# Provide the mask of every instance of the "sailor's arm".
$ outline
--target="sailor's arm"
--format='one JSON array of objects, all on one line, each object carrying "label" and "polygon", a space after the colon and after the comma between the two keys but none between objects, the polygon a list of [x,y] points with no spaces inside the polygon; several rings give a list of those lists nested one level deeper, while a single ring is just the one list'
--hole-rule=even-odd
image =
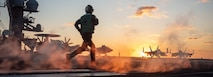
[{"label": "sailor's arm", "polygon": [[80,26],[79,28],[80,20],[79,18],[75,23],[74,25],[76,29],[80,32]]},{"label": "sailor's arm", "polygon": [[99,24],[98,17],[97,19],[95,15],[93,15],[93,23],[94,25],[98,25]]}]

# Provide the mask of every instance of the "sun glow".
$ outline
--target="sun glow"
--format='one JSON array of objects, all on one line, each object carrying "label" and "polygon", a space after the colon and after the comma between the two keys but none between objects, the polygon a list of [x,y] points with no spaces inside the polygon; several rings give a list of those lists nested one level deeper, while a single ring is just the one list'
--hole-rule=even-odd
[{"label": "sun glow", "polygon": [[146,56],[148,55],[143,52],[140,53],[142,57],[148,57]]},{"label": "sun glow", "polygon": [[133,52],[131,55],[133,57],[147,57],[147,54],[144,53],[142,49],[137,49],[134,51]]}]

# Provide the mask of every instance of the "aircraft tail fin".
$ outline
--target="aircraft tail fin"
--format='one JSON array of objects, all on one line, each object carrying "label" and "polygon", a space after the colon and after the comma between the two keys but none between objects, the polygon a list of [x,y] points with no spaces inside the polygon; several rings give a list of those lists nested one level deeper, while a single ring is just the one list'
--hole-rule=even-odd
[{"label": "aircraft tail fin", "polygon": [[143,52],[146,52],[144,50],[144,46],[143,48]]},{"label": "aircraft tail fin", "polygon": [[149,47],[151,52],[152,52],[152,49],[150,45]]},{"label": "aircraft tail fin", "polygon": [[159,48],[159,44],[156,49],[157,51]]},{"label": "aircraft tail fin", "polygon": [[169,49],[167,47],[166,52],[167,53],[169,53]]}]

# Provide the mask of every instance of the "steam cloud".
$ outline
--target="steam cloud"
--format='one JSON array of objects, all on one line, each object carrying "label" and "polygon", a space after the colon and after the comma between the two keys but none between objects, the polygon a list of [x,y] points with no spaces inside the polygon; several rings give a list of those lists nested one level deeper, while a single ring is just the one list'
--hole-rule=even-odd
[{"label": "steam cloud", "polygon": [[[15,69],[16,70],[23,70],[27,71],[34,70],[38,70],[57,69],[61,69],[59,70],[74,68],[87,68],[89,64],[90,60],[89,56],[87,57],[82,57],[76,56],[76,57],[72,59],[70,64],[66,64],[65,53],[52,44],[45,44],[41,47],[38,49],[39,53],[36,54],[23,51],[15,51],[19,49],[18,48],[14,43],[15,42],[9,42],[11,43],[3,44],[0,48],[1,51],[0,54],[4,55],[2,57],[1,55],[0,72],[10,71]],[[100,70],[110,71],[115,72],[122,73],[126,73],[135,71],[140,72],[165,72],[174,70],[182,68],[187,68],[191,67],[190,63],[188,60],[182,59],[148,59],[148,60],[141,58],[121,57],[96,57],[97,64],[96,68]],[[8,48],[9,46],[13,46],[13,48]],[[9,52],[3,52],[5,51],[11,51]]]},{"label": "steam cloud", "polygon": [[[0,54],[1,54],[0,59],[0,71],[4,71],[17,70],[37,70],[54,69],[59,69],[63,70],[64,69],[71,68],[71,66],[66,64],[65,51],[61,51],[63,50],[57,48],[56,46],[52,44],[48,44],[44,43],[39,49],[39,51],[38,53],[26,51],[18,51],[19,49],[16,43],[17,42],[6,40],[6,43],[2,44],[1,43],[0,50],[1,51]],[[13,48],[10,48],[11,47]]]},{"label": "steam cloud", "polygon": [[178,16],[175,21],[175,22],[168,24],[168,25],[162,33],[160,37],[159,38],[159,42],[160,46],[172,48],[175,49],[173,48],[177,49],[177,48],[179,49],[184,48],[186,44],[184,40],[186,36],[187,37],[189,33],[187,33],[189,26],[190,28],[189,23],[189,18],[191,17],[191,13],[190,13],[184,16]]},{"label": "steam cloud", "polygon": [[[34,70],[41,70],[58,69],[62,70],[66,69],[75,68],[86,68],[89,66],[90,60],[89,56],[85,57],[81,57],[77,56],[71,60],[70,64],[67,64],[66,61],[65,56],[65,52],[59,49],[58,48],[58,47],[53,44],[45,43],[38,49],[39,53],[32,53],[24,51],[18,51],[17,52],[18,48],[14,42],[12,42],[8,41],[7,43],[0,46],[0,50],[1,50],[0,54],[2,54],[1,58],[0,67],[0,72],[10,71],[15,69],[16,70],[23,70],[27,71]],[[97,61],[96,59],[97,64],[96,68],[100,70],[110,71],[115,72],[122,73],[135,72],[133,71],[140,72],[166,72],[176,70],[176,69],[187,68],[191,67],[189,60],[183,59],[145,59],[141,58],[123,57],[96,57]],[[12,47],[14,48],[7,48],[9,47],[13,46]],[[6,51],[10,51],[11,52],[6,52]]]},{"label": "steam cloud", "polygon": [[130,58],[120,57],[122,58],[116,57],[110,57],[112,58],[104,57],[106,58],[101,57],[103,58],[98,58],[99,63],[97,64],[100,64],[96,67],[103,70],[104,70],[116,72],[120,73],[137,72],[145,72],[149,73],[160,72],[164,72],[173,71],[178,69],[189,68],[191,67],[191,65],[189,61],[190,60],[182,59],[159,59],[161,58],[155,59],[148,59],[148,60],[140,58]]}]

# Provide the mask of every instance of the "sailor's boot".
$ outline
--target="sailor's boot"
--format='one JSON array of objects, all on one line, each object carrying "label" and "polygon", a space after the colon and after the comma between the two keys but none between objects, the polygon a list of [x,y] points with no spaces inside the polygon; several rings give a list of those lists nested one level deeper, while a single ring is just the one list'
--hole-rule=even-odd
[{"label": "sailor's boot", "polygon": [[82,52],[82,48],[80,46],[79,48],[71,53],[66,54],[66,59],[69,60],[70,60],[78,54]]}]

